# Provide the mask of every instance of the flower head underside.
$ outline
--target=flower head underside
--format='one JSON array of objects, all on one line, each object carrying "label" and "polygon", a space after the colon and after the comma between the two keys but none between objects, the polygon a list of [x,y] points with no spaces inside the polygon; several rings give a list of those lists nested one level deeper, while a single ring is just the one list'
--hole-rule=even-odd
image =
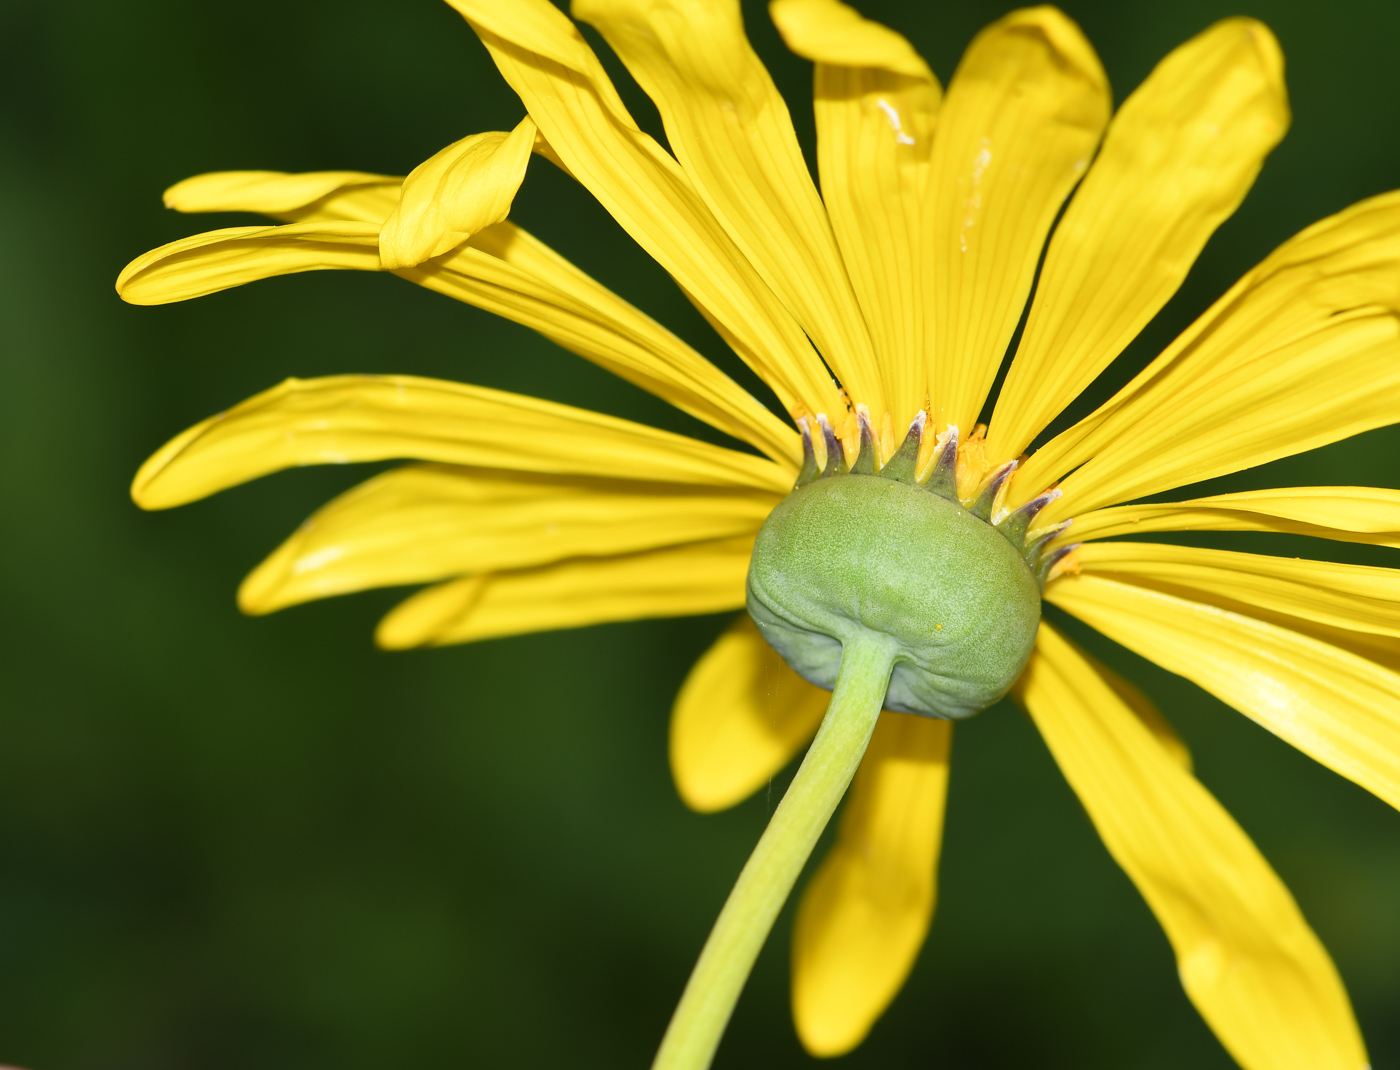
[{"label": "flower head underside", "polygon": [[[378,642],[400,649],[611,621],[742,608],[756,534],[798,484],[907,470],[912,487],[946,480],[945,500],[1034,551],[1043,600],[1207,691],[1395,807],[1400,800],[1400,571],[1118,538],[1185,531],[1276,532],[1400,547],[1400,491],[1303,486],[1161,502],[1173,490],[1400,422],[1400,193],[1375,196],[1307,228],[1266,257],[1105,404],[1061,431],[1062,415],[1174,295],[1212,232],[1240,203],[1289,121],[1281,54],[1267,27],[1227,18],[1176,49],[1114,112],[1103,67],[1075,24],[1051,7],[1017,10],[976,36],[945,90],[908,40],[834,0],[774,0],[769,9],[787,46],[813,63],[818,181],[809,174],[784,101],[748,41],[734,0],[575,0],[572,15],[596,28],[661,113],[667,147],[640,130],[580,30],[547,0],[449,0],[481,39],[528,113],[513,131],[471,134],[401,178],[356,172],[222,172],[181,181],[165,197],[177,211],[253,211],[280,222],[200,234],[142,255],[120,275],[118,292],[137,305],[180,301],[275,275],[332,268],[387,272],[525,325],[739,441],[734,450],[569,406],[463,384],[393,375],[289,380],[177,436],[142,467],[132,491],[143,508],[167,508],[302,463],[411,459],[325,505],[244,581],[239,604],[254,614],[371,587],[426,583],[380,623]],[[1043,620],[1010,693],[1026,708],[1108,847],[1165,928],[1190,999],[1242,1067],[1359,1070],[1367,1059],[1341,979],[1288,892],[1243,831],[1192,775],[1186,748],[1147,698]],[[931,923],[952,729],[947,719],[881,714],[846,802],[836,843],[802,893],[793,948],[793,1013],[808,1050],[830,1056],[858,1045],[903,984]],[[683,797],[698,810],[729,807],[765,783],[817,733],[830,696],[792,671],[743,615],[694,666],[673,712],[670,761]],[[537,155],[579,182],[682,289],[785,410],[774,413],[688,345],[507,218]]]}]

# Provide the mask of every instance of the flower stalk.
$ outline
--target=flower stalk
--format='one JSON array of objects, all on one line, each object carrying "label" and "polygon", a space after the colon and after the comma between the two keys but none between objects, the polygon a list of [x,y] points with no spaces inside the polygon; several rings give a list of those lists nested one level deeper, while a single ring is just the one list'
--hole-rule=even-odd
[{"label": "flower stalk", "polygon": [[743,987],[774,922],[818,840],[857,771],[879,718],[897,651],[897,642],[886,637],[867,633],[844,645],[839,673],[827,713],[797,773],[731,891],[694,968],[653,1063],[653,1070],[702,1070],[709,1067]]}]

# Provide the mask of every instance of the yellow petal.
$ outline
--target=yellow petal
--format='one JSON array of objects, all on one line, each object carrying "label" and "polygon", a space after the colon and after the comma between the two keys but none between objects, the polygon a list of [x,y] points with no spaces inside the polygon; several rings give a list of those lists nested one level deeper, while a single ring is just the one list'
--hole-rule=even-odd
[{"label": "yellow petal", "polygon": [[585,626],[597,623],[720,612],[744,605],[746,574],[753,541],[752,535],[720,541],[697,543],[623,556],[573,559],[537,568],[468,577],[426,589],[401,603],[382,620],[376,632],[376,643],[387,649],[470,642],[487,638]]},{"label": "yellow petal", "polygon": [[769,11],[790,49],[816,63],[814,96],[818,161],[823,197],[853,286],[870,329],[895,428],[905,428],[925,402],[929,389],[925,352],[924,294],[927,286],[929,245],[921,240],[926,212],[923,198],[941,89],[925,62],[904,38],[836,0],[774,0]]},{"label": "yellow petal", "polygon": [[853,8],[837,0],[770,0],[769,11],[787,46],[797,54],[814,62],[841,67],[879,69],[937,85],[935,78],[925,61],[902,35],[876,22],[864,18]]},{"label": "yellow petal", "polygon": [[306,601],[369,588],[422,583],[468,574],[536,566],[571,557],[611,555],[755,532],[781,496],[770,492],[569,476],[552,476],[436,465],[410,465],[370,479],[320,509],[245,579],[238,596],[244,612],[262,614]]},{"label": "yellow petal", "polygon": [[1044,597],[1138,654],[1194,682],[1331,769],[1352,780],[1394,806],[1400,807],[1400,675],[1350,652],[1257,618],[1097,575],[1065,575],[1048,585]]},{"label": "yellow petal", "polygon": [[323,269],[381,270],[378,248],[378,224],[359,222],[313,222],[274,227],[239,227],[198,234],[157,248],[132,261],[120,274],[115,287],[123,300],[136,305],[155,305],[191,299],[268,277]]},{"label": "yellow petal", "polygon": [[505,219],[524,177],[535,141],[536,127],[527,116],[511,133],[491,132],[475,134],[455,142],[415,168],[404,181],[398,205],[384,222],[380,236],[380,255],[386,269],[410,268],[453,249],[484,228]]},{"label": "yellow petal", "polygon": [[[1229,590],[1190,585],[1181,581],[1168,582],[1134,574],[1103,571],[1098,576],[1153,590],[1207,607],[1259,621],[1345,651],[1396,673],[1400,673],[1400,638],[1387,634],[1324,623],[1320,614],[1305,616],[1266,606],[1264,598],[1231,597]],[[1288,605],[1280,601],[1271,601],[1270,605]],[[1302,607],[1293,607],[1301,612]]]},{"label": "yellow petal", "polygon": [[1283,136],[1289,121],[1281,52],[1266,26],[1252,19],[1234,18],[1222,21],[1169,54],[1124,104],[1110,124],[1099,154],[1055,230],[1020,345],[996,404],[987,439],[988,460],[995,464],[1018,457],[1041,430],[1104,370],[1177,290],[1209,236],[1240,204],[1268,154]]},{"label": "yellow petal", "polygon": [[381,223],[396,206],[403,178],[351,171],[292,173],[269,171],[233,171],[201,174],[178,183],[164,191],[165,206],[184,213],[213,212],[256,212],[289,222],[316,222],[333,220]]},{"label": "yellow petal", "polygon": [[1085,573],[1106,574],[1128,582],[1157,587],[1161,585],[1191,598],[1193,591],[1207,592],[1238,602],[1349,630],[1400,636],[1400,570],[1143,542],[1097,542],[1082,546],[1074,554],[1076,565]]},{"label": "yellow petal", "polygon": [[1136,685],[1081,649],[1079,652],[1117,696],[1139,719],[1171,758],[1188,772],[1192,772],[1193,762],[1189,749],[1175,729],[1149,697]]},{"label": "yellow petal", "polygon": [[1054,630],[1044,624],[1018,692],[1069,783],[1074,788],[1110,853],[1137,886],[1171,941],[1187,995],[1243,1070],[1363,1070],[1369,1064],[1349,1001],[1333,964],[1287,889],[1245,833],[1202,785],[1172,761],[1075,649]]},{"label": "yellow petal", "polygon": [[884,389],[866,328],[848,280],[828,220],[801,153],[785,102],[745,36],[738,0],[572,0],[573,15],[597,28],[657,106],[671,148],[715,217],[809,335],[853,400],[868,405],[877,416],[886,410]]},{"label": "yellow petal", "polygon": [[1335,627],[1315,621],[1238,602],[1211,592],[1193,592],[1188,598],[1220,609],[1256,619],[1317,640],[1332,647],[1336,647],[1395,672],[1400,673],[1400,640],[1392,636]]},{"label": "yellow petal", "polygon": [[[752,444],[796,473],[801,451],[799,436],[741,387],[685,343],[523,231],[507,223],[498,223],[474,235],[473,247],[396,275],[535,329],[557,343],[652,392],[699,419]],[[329,268],[383,269],[376,245],[378,228],[371,224],[343,221],[268,228],[241,228],[197,235],[147,253],[128,266],[117,282],[123,299],[142,305],[182,300],[276,275]]]},{"label": "yellow petal", "polygon": [[575,178],[567,165],[548,142],[544,135],[536,129],[533,151],[548,160],[571,178]]},{"label": "yellow petal", "polygon": [[1336,540],[1400,547],[1400,491],[1382,488],[1352,487],[1294,487],[1213,496],[1181,502],[1109,507],[1076,516],[1063,541],[1081,541],[1131,533],[1196,530],[1211,531],[1278,531]]},{"label": "yellow petal", "polygon": [[1308,450],[1400,419],[1400,229],[1400,194],[1391,193],[1364,201],[1299,233],[1253,269],[1147,368],[1099,410],[1037,451],[1019,471],[1007,504],[1020,504],[1066,471],[1062,497],[1041,515],[1048,522]]},{"label": "yellow petal", "polygon": [[792,998],[795,1025],[807,1051],[823,1058],[844,1054],[858,1045],[901,988],[924,942],[933,914],[936,895],[936,871],[943,828],[952,722],[883,711],[845,805],[836,843],[808,884],[798,906],[793,937]]},{"label": "yellow petal", "polygon": [[634,124],[598,60],[571,22],[548,0],[513,0],[509,5],[490,0],[449,0],[483,41],[506,80],[520,96],[544,137],[573,175],[706,312],[738,352],[774,390],[789,411],[844,413],[844,403],[801,328],[735,245],[674,159]]},{"label": "yellow petal", "polygon": [[1224,355],[1210,367],[1193,361],[1153,388],[1151,384],[1109,416],[1092,436],[1100,445],[1096,455],[1064,480],[1061,498],[1042,515],[1047,523],[1074,511],[1092,509],[1194,483],[1318,447],[1400,419],[1400,327],[1392,313],[1371,306],[1337,314],[1331,322],[1273,352]]},{"label": "yellow petal", "polygon": [[795,473],[801,457],[800,440],[791,426],[781,421],[736,382],[668,330],[600,284],[531,235],[508,222],[489,227],[472,237],[469,247],[437,263],[398,273],[404,278],[536,330],[567,349],[657,395],[686,412],[754,446]]},{"label": "yellow petal", "polygon": [[1215,609],[1253,619],[1316,640],[1330,647],[1338,648],[1396,673],[1400,673],[1400,639],[1393,636],[1343,628],[1236,600],[1214,591],[1163,584],[1119,574],[1110,578],[1155,590]]},{"label": "yellow petal", "polygon": [[832,695],[800,678],[761,636],[745,612],[695,664],[677,696],[670,722],[669,752],[672,775],[682,800],[692,809],[702,812],[720,811],[740,802],[771,780],[814,735]]},{"label": "yellow petal", "polygon": [[1110,113],[1110,95],[1106,77],[1091,47],[1073,22],[1051,7],[1035,7],[1014,12],[981,32],[968,48],[948,88],[935,135],[928,194],[932,202],[931,263],[932,395],[938,429],[954,424],[968,431],[975,424],[1022,312],[1048,230],[1066,196],[1086,170]]},{"label": "yellow petal", "polygon": [[296,466],[405,458],[523,471],[754,488],[784,495],[790,488],[790,475],[771,461],[589,411],[487,388],[415,377],[346,375],[309,380],[291,379],[187,430],[156,452],[140,469],[131,488],[134,500],[145,509],[161,509],[187,503],[269,473]]}]

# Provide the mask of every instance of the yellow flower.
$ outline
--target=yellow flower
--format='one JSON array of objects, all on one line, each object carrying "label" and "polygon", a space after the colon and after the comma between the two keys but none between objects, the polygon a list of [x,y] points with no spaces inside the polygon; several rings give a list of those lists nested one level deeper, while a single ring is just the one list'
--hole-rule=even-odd
[{"label": "yellow flower", "polygon": [[[755,535],[803,466],[803,437],[676,337],[505,219],[533,154],[570,173],[676,281],[809,436],[813,464],[884,466],[911,428],[923,480],[957,437],[956,494],[969,506],[990,486],[988,521],[1031,517],[1051,563],[1043,598],[1130,649],[1185,677],[1394,806],[1400,799],[1400,572],[1111,538],[1183,530],[1281,532],[1400,547],[1400,492],[1356,487],[1299,487],[1153,504],[1125,504],[1400,421],[1400,194],[1375,197],[1310,227],[1268,256],[1104,406],[1054,436],[1045,432],[1174,294],[1209,235],[1237,206],[1289,122],[1280,53],[1268,29],[1249,19],[1224,20],[1171,53],[1113,115],[1104,71],[1078,28],[1052,7],[1021,10],[986,28],[969,47],[946,92],[907,40],[833,0],[775,0],[770,11],[789,47],[814,62],[820,196],[808,173],[784,103],[745,37],[736,0],[574,0],[574,15],[596,27],[660,110],[671,151],[638,129],[581,33],[547,0],[449,0],[475,29],[529,114],[514,131],[476,134],[446,148],[403,179],[354,172],[210,174],[180,182],[165,197],[177,211],[258,211],[286,225],[221,230],[169,244],[132,262],[117,284],[125,300],[146,305],[186,299],[273,275],[328,268],[386,271],[524,324],[752,447],[732,450],[574,408],[481,388],[408,377],[346,376],[284,383],[179,435],[140,469],[132,493],[144,508],[167,508],[292,465],[414,458],[327,504],[245,580],[239,603],[252,614],[367,587],[428,583],[382,621],[376,639],[387,648],[442,644],[606,621],[738,609]],[[1167,931],[1187,993],[1234,1058],[1247,1069],[1358,1070],[1367,1059],[1341,979],[1288,892],[1245,834],[1191,773],[1188,751],[1144,696],[1044,623],[1015,689],[1104,840]],[[880,717],[842,817],[838,842],[806,887],[795,924],[792,1003],[800,1036],[813,1054],[835,1055],[857,1046],[904,982],[931,923],[952,722],[888,712]],[[672,715],[671,762],[682,796],[700,811],[732,806],[786,764],[818,729],[829,696],[791,671],[743,615],[690,673]],[[729,1011],[724,1005],[708,1039],[665,1048],[658,1065],[705,1066]],[[984,429],[978,423],[1028,300],[1027,322]]]}]

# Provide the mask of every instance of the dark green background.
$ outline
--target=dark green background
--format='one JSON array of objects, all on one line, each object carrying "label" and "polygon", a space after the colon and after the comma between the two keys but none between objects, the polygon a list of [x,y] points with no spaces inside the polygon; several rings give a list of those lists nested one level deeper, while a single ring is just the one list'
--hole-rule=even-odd
[{"label": "dark green background", "polygon": [[[205,170],[358,168],[399,174],[467,132],[510,127],[523,113],[460,18],[438,0],[255,0],[231,5],[168,0],[0,0],[0,360],[0,1061],[45,1070],[646,1065],[704,934],[783,785],[722,816],[689,814],[669,786],[664,747],[669,703],[688,666],[726,622],[713,618],[625,624],[409,654],[375,652],[370,629],[399,592],[366,594],[247,620],[232,605],[237,580],[317,505],[364,474],[350,468],[289,472],[167,514],[140,514],[125,493],[137,464],[174,432],[289,375],[394,371],[466,379],[692,431],[687,419],[524,330],[385,276],[308,273],[161,309],[122,306],[111,283],[128,259],[175,236],[250,219],[177,217],[159,205],[165,185]],[[1230,1063],[1180,992],[1167,943],[1135,891],[1110,860],[1028,722],[1005,704],[958,730],[938,916],[930,942],[905,990],[850,1067],[1224,1067]],[[1400,816],[1185,683],[1100,642],[1094,648],[1146,684],[1193,745],[1199,772],[1283,874],[1341,967],[1378,1066],[1400,1062]],[[1123,364],[1139,364],[1273,245],[1320,216],[1400,184],[1400,6],[1389,1],[1249,2],[1283,40],[1297,121],[1244,207],[1214,238],[1190,282]],[[517,202],[516,218],[719,360],[724,351],[670,283],[578,188],[538,165]],[[1167,50],[1236,7],[1206,0],[1166,4],[1069,3],[1101,54],[1120,100]],[[787,1018],[787,917],[760,962],[718,1060],[721,1067],[807,1066]],[[1395,433],[1376,433],[1227,483],[1400,483]],[[866,10],[910,35],[945,81],[968,38],[1006,3],[867,4]],[[748,19],[811,147],[806,67],[784,52],[757,4]],[[1384,560],[1343,545],[1323,549],[1347,560]]]}]

